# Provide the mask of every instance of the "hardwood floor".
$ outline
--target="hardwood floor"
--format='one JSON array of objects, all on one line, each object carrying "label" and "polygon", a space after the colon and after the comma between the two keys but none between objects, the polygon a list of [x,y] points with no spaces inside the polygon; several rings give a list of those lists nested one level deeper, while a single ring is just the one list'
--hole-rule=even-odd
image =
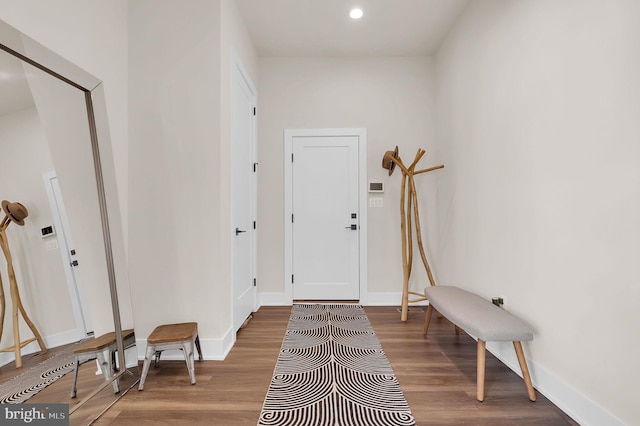
[{"label": "hardwood floor", "polygon": [[[428,339],[422,336],[423,312],[410,312],[408,321],[403,323],[395,307],[367,307],[365,309],[391,363],[418,425],[494,425],[500,423],[511,425],[576,425],[573,421],[539,393],[536,402],[529,402],[523,380],[487,352],[486,363],[486,397],[483,403],[476,401],[476,342],[465,334],[455,335],[452,325],[445,319],[432,319]],[[290,307],[262,307],[239,333],[235,346],[224,361],[196,362],[197,385],[190,385],[185,363],[177,361],[161,361],[160,368],[150,368],[144,391],[131,390],[95,423],[101,425],[219,425],[223,426],[256,425],[275,365],[289,317]]]},{"label": "hardwood floor", "polygon": [[[71,399],[70,394],[74,375],[73,372],[68,373],[33,396],[26,402],[35,404],[44,403],[66,403],[71,407],[79,402],[94,389],[102,384],[103,380],[101,375],[97,376],[95,373],[96,369],[94,364],[87,363],[80,367],[77,385],[78,390],[77,398]],[[50,358],[60,354],[65,351],[69,350],[74,345],[71,344],[49,349],[44,353],[39,352],[23,356],[22,358],[23,366],[17,370],[13,361],[5,366],[0,367],[0,383],[10,380],[19,375],[24,373]]]},{"label": "hardwood floor", "polygon": [[[73,370],[37,393],[27,400],[27,404],[50,404],[55,403],[68,404],[70,409],[82,401],[96,389],[104,383],[103,375],[96,375],[96,365],[93,360],[80,366],[77,382],[77,397],[72,399],[70,395],[74,376]],[[0,368],[0,383],[10,380],[19,375],[24,373],[33,368],[43,370],[39,364],[50,358],[71,350],[75,344],[71,344],[49,349],[46,353],[39,352],[22,356],[23,366],[16,370],[14,361]],[[113,387],[109,386],[97,394],[88,402],[77,410],[70,418],[70,424],[74,426],[87,424],[114,401],[118,396],[113,394]],[[134,384],[134,379],[129,376],[125,376],[120,381],[120,387],[122,391]]]}]

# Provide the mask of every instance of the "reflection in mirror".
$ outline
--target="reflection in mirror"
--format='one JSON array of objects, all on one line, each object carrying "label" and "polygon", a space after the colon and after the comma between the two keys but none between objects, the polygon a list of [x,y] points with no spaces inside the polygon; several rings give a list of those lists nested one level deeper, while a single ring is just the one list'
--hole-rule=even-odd
[{"label": "reflection in mirror", "polygon": [[[60,69],[52,68],[58,75],[43,70],[43,64],[0,38],[0,179],[0,200],[8,200],[0,214],[10,255],[0,256],[0,272],[5,298],[0,300],[6,307],[6,315],[1,315],[0,362],[0,403],[68,403],[78,424],[85,424],[115,402],[115,398],[135,384],[138,372],[119,367],[126,364],[124,347],[131,347],[127,352],[137,370],[135,339],[131,332],[122,337],[105,192],[95,120],[104,120],[94,108],[93,100],[102,90],[92,94],[93,87],[86,88],[68,79]],[[0,36],[18,34],[34,46],[35,43],[0,21]],[[27,213],[22,224],[7,208],[22,205]],[[76,75],[81,72],[61,58],[58,63],[71,68]],[[24,309],[14,306],[19,299]],[[78,390],[72,398],[73,383]]]}]

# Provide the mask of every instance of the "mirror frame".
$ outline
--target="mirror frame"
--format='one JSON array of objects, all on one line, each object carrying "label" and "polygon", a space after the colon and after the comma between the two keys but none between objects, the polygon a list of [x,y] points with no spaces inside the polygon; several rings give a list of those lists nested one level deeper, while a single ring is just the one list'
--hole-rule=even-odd
[{"label": "mirror frame", "polygon": [[[85,71],[3,21],[0,19],[0,49],[13,56],[84,92],[96,180],[109,285],[119,366],[123,366],[110,380],[103,383],[77,404],[70,408],[70,415],[115,380],[119,380],[124,374],[133,374],[126,366],[117,286],[118,282],[125,283],[128,289],[123,236],[112,151],[104,92],[101,80]],[[137,379],[129,389],[122,390],[107,407],[97,414],[96,419],[100,416],[131,388],[137,383]]]}]

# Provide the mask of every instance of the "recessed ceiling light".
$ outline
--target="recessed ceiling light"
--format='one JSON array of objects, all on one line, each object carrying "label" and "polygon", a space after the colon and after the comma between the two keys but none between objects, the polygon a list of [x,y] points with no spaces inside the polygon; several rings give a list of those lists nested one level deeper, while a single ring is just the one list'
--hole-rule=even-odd
[{"label": "recessed ceiling light", "polygon": [[355,8],[351,10],[349,16],[353,19],[359,19],[363,16],[363,12],[362,9],[358,8]]}]

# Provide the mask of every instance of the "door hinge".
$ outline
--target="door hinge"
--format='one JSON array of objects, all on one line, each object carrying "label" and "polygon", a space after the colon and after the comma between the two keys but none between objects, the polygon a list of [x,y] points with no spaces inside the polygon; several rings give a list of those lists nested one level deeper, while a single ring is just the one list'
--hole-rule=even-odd
[{"label": "door hinge", "polygon": [[256,116],[256,107],[254,107],[253,110],[253,115]]},{"label": "door hinge", "polygon": [[291,278],[291,282],[293,285],[294,281],[294,276],[292,273]]},{"label": "door hinge", "polygon": [[253,229],[256,229],[256,221],[253,221]]},{"label": "door hinge", "polygon": [[258,163],[256,162],[254,162],[253,165],[253,172],[255,173],[257,171],[257,167]]},{"label": "door hinge", "polygon": [[294,214],[291,214],[291,221],[293,224],[294,220]]},{"label": "door hinge", "polygon": [[292,152],[291,157],[291,162],[295,161],[294,160],[294,155]]},{"label": "door hinge", "polygon": [[256,287],[257,285],[257,280],[255,277],[253,280],[253,286]]}]

